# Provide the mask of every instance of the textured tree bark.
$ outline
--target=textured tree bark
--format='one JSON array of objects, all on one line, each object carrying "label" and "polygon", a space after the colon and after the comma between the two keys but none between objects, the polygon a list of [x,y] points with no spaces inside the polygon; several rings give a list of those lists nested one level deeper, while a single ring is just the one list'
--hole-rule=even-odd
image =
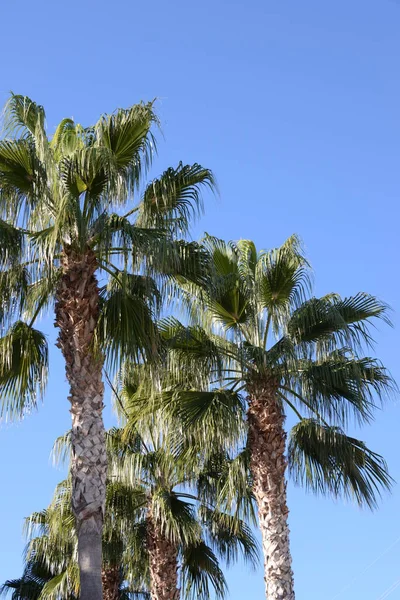
[{"label": "textured tree bark", "polygon": [[178,553],[175,547],[165,536],[158,525],[150,515],[148,519],[147,532],[147,547],[149,554],[150,578],[150,591],[152,600],[179,600],[180,596],[180,591],[178,588]]},{"label": "textured tree bark", "polygon": [[248,412],[249,434],[249,443],[251,455],[251,468],[253,479],[253,490],[257,501],[264,557],[266,596],[268,600],[294,600],[295,596],[289,539],[289,530],[287,520],[289,511],[287,506],[285,473],[287,464],[285,456],[286,440],[286,433],[284,429],[284,415],[276,391],[276,383],[272,381],[257,382],[249,387],[249,407]]},{"label": "textured tree bark", "polygon": [[104,567],[102,571],[103,596],[103,600],[119,600],[120,574],[120,566],[115,566],[113,567]]},{"label": "textured tree bark", "polygon": [[70,387],[69,400],[71,404],[72,424],[71,440],[72,444],[71,472],[72,476],[72,508],[75,516],[78,540],[78,559],[80,572],[81,600],[102,600],[102,532],[106,485],[107,462],[105,442],[105,431],[102,417],[104,388],[102,380],[102,359],[93,355],[92,348],[93,337],[99,314],[99,291],[95,273],[97,268],[95,255],[89,250],[84,256],[78,254],[66,247],[63,259],[63,274],[57,292],[55,309],[56,313],[55,325],[60,329],[58,343],[66,362],[66,374]]}]

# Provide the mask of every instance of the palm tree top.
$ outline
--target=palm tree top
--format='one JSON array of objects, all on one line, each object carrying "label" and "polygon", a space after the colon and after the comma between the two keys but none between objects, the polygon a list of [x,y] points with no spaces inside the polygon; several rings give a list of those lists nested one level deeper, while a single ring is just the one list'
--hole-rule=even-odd
[{"label": "palm tree top", "polygon": [[157,339],[153,321],[160,307],[160,293],[173,288],[176,277],[181,275],[196,281],[203,271],[203,254],[198,244],[178,238],[187,234],[191,218],[202,210],[202,189],[214,189],[215,183],[212,172],[198,164],[187,165],[181,162],[147,184],[144,180],[157,147],[153,128],[159,124],[153,102],[141,103],[101,116],[94,125],[84,127],[68,118],[62,120],[51,139],[47,135],[44,108],[25,96],[12,94],[6,106],[3,118],[3,136],[0,140],[0,291],[3,301],[0,310],[0,385],[3,415],[13,418],[21,415],[35,405],[37,397],[43,394],[47,378],[48,354],[46,338],[34,326],[40,316],[53,309],[56,292],[64,273],[74,268],[78,277],[80,268],[97,269],[101,283],[101,312],[94,339],[101,351],[106,352],[109,368],[114,369],[123,355],[135,360],[154,355]]},{"label": "palm tree top", "polygon": [[[390,325],[389,306],[364,291],[345,298],[334,292],[319,298],[312,296],[312,273],[298,236],[291,236],[280,248],[258,252],[252,241],[227,242],[207,235],[204,240],[209,268],[207,283],[180,281],[190,325],[186,325],[173,318],[164,319],[159,327],[167,352],[166,376],[170,390],[153,391],[153,406],[170,415],[179,414],[184,418],[188,429],[194,428],[198,435],[208,436],[210,444],[234,443],[243,433],[247,407],[273,390],[279,399],[283,411],[291,411],[298,423],[291,431],[289,449],[290,471],[296,481],[304,483],[313,490],[353,496],[361,503],[374,507],[380,490],[391,485],[384,458],[366,448],[364,443],[343,433],[352,419],[359,424],[370,422],[382,402],[397,386],[382,363],[369,355],[373,347],[371,328],[378,319]],[[143,399],[147,394],[139,390],[134,400],[135,411],[145,410]]]}]

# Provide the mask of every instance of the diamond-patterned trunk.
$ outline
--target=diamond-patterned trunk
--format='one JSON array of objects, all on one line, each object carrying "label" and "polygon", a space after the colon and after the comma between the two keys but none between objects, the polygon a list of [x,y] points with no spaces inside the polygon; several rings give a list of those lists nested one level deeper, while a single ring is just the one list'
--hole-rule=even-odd
[{"label": "diamond-patterned trunk", "polygon": [[150,515],[148,519],[147,528],[147,548],[149,553],[150,583],[151,600],[179,600],[180,596],[180,591],[178,588],[178,553],[176,548],[165,536],[159,526]]},{"label": "diamond-patterned trunk", "polygon": [[56,301],[56,326],[60,329],[58,344],[64,356],[66,365],[66,374],[70,387],[69,400],[71,404],[72,424],[71,440],[72,444],[71,472],[72,476],[72,508],[75,516],[78,540],[78,559],[80,572],[81,600],[102,600],[102,530],[105,499],[107,464],[104,426],[102,417],[104,388],[102,380],[102,359],[92,353],[92,344],[99,313],[99,293],[96,275],[97,264],[95,255],[89,250],[83,256],[68,248],[64,248],[63,273],[57,292]]},{"label": "diamond-patterned trunk", "polygon": [[253,479],[253,489],[257,502],[264,557],[266,596],[268,600],[294,600],[295,596],[289,540],[288,515],[285,474],[287,463],[285,456],[286,440],[286,433],[284,429],[284,415],[277,393],[276,381],[256,381],[249,388],[249,407],[248,411],[249,441],[251,456],[251,468]]}]

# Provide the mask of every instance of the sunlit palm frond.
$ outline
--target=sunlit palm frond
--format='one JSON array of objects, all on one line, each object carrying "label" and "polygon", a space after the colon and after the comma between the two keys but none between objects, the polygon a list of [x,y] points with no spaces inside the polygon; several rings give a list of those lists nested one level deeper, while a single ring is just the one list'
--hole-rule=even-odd
[{"label": "sunlit palm frond", "polygon": [[115,201],[124,203],[136,191],[142,175],[150,165],[155,148],[155,141],[151,131],[152,125],[159,123],[154,111],[154,102],[137,104],[127,109],[119,109],[110,115],[103,115],[94,127],[95,141],[95,147],[107,149],[110,161],[108,169],[109,179],[108,186],[108,193]]},{"label": "sunlit palm frond", "polygon": [[83,129],[80,125],[76,124],[73,119],[65,118],[58,125],[50,143],[50,146],[54,153],[55,159],[58,163],[62,157],[72,155],[78,148],[82,148],[84,146]]},{"label": "sunlit palm frond", "polygon": [[268,318],[273,324],[276,335],[283,328],[290,314],[290,310],[299,306],[305,299],[311,287],[309,264],[305,258],[298,237],[293,235],[280,247],[268,252],[262,252],[258,259],[255,272],[256,300],[262,309],[266,309],[268,313]]},{"label": "sunlit palm frond", "polygon": [[387,306],[382,303],[372,296],[364,293],[360,293],[353,297],[342,299],[337,295],[333,294],[320,298],[313,298],[302,304],[293,314],[288,324],[288,335],[298,344],[317,343],[316,350],[320,352],[333,350],[337,344],[359,348],[363,344],[370,344],[372,340],[368,326],[371,319],[380,318],[388,322],[387,313]]},{"label": "sunlit palm frond", "polygon": [[0,140],[0,180],[1,200],[0,211],[4,218],[10,219],[17,225],[16,219],[21,218],[25,224],[30,211],[38,201],[46,182],[46,174],[38,161],[31,141],[24,139],[7,140]]},{"label": "sunlit palm frond", "polygon": [[176,169],[170,168],[164,172],[162,176],[149,184],[144,193],[137,222],[138,226],[167,228],[168,230],[186,233],[190,221],[202,208],[201,188],[205,187],[213,190],[215,186],[214,176],[211,171],[198,164],[186,165],[180,162]]},{"label": "sunlit palm frond", "polygon": [[163,405],[163,411],[171,412],[182,419],[184,426],[188,428],[194,436],[207,440],[210,445],[229,446],[233,444],[243,435],[244,429],[243,421],[244,417],[244,405],[243,398],[238,394],[229,390],[217,388],[211,391],[174,391],[170,392],[164,391],[162,395]]},{"label": "sunlit palm frond", "polygon": [[36,103],[26,96],[11,93],[10,97],[4,109],[4,130],[6,134],[10,134],[29,133],[35,136],[37,129],[38,123],[44,128],[45,113],[44,108]]}]

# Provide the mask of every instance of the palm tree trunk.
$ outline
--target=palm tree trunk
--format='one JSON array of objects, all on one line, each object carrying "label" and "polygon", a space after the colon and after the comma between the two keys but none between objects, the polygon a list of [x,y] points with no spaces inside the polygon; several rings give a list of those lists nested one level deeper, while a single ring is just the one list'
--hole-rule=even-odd
[{"label": "palm tree trunk", "polygon": [[102,571],[103,596],[103,600],[119,600],[119,589],[121,581],[120,568],[119,566],[114,566],[112,567],[104,567]]},{"label": "palm tree trunk", "polygon": [[176,548],[164,535],[160,527],[149,514],[147,525],[147,547],[149,554],[150,580],[150,586],[151,600],[179,600],[180,596],[180,591],[178,588],[178,553]]},{"label": "palm tree trunk", "polygon": [[295,596],[289,539],[289,530],[287,520],[289,511],[287,506],[285,473],[287,464],[285,456],[286,434],[284,427],[284,416],[281,405],[276,393],[276,385],[274,381],[264,381],[261,385],[260,381],[249,387],[249,407],[248,411],[250,462],[253,479],[253,489],[257,502],[264,557],[266,593],[268,600],[294,600]]},{"label": "palm tree trunk", "polygon": [[95,255],[89,251],[82,257],[66,247],[63,259],[63,275],[57,291],[56,304],[56,325],[60,330],[58,342],[66,362],[66,374],[70,387],[69,400],[71,404],[72,424],[71,440],[72,444],[71,466],[72,480],[72,508],[75,516],[78,541],[78,559],[80,572],[81,600],[102,600],[102,532],[105,498],[107,465],[104,426],[102,417],[104,388],[102,380],[102,358],[93,355],[92,343],[99,312],[99,292],[95,274],[97,267]]}]

